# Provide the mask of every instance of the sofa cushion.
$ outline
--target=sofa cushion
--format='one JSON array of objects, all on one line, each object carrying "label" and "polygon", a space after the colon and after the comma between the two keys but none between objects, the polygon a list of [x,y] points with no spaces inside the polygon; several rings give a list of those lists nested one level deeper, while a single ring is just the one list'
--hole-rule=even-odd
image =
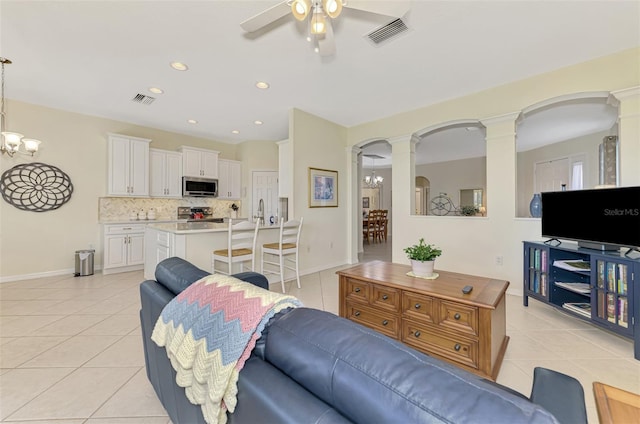
[{"label": "sofa cushion", "polygon": [[348,320],[323,311],[305,308],[296,308],[271,323],[266,343],[265,358],[274,365],[350,420],[357,422],[437,422],[460,423],[495,422],[524,423],[556,423],[555,418],[539,406],[492,385],[483,382],[481,378],[435,358],[423,354],[383,335]]}]

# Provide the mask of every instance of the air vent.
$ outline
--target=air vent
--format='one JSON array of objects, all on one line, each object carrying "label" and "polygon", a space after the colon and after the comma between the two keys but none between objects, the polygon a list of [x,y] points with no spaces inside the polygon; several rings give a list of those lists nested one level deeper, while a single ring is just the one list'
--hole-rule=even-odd
[{"label": "air vent", "polygon": [[132,99],[133,102],[149,105],[155,101],[155,98],[150,96],[145,95],[138,93]]},{"label": "air vent", "polygon": [[368,158],[375,159],[385,159],[385,157],[375,154],[363,154],[363,156]]},{"label": "air vent", "polygon": [[379,28],[374,30],[365,36],[374,44],[379,45],[389,40],[398,36],[402,33],[408,31],[408,28],[402,19],[399,18]]}]

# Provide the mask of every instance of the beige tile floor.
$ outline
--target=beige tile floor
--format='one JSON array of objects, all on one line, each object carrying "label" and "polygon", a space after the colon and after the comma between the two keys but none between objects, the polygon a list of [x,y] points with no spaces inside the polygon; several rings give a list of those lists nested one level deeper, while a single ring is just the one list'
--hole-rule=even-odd
[{"label": "beige tile floor", "polygon": [[[139,305],[138,285],[142,280],[142,271],[103,276],[99,274],[84,277],[60,276],[0,284],[0,423],[100,424],[166,424],[171,423],[146,378],[138,317]],[[529,395],[533,367],[543,366],[575,376],[584,386],[590,423],[598,423],[592,392],[592,381],[600,381],[640,394],[640,362],[633,359],[631,342],[572,318],[536,301],[531,301],[528,308],[523,307],[521,297],[509,295],[507,301],[507,329],[511,340],[497,381]],[[292,281],[287,284],[288,292],[299,297],[306,306],[319,308],[335,313],[339,312],[336,268],[303,276],[301,290]],[[389,260],[389,242],[365,247],[363,260],[378,258]],[[280,290],[277,283],[272,290]]]}]

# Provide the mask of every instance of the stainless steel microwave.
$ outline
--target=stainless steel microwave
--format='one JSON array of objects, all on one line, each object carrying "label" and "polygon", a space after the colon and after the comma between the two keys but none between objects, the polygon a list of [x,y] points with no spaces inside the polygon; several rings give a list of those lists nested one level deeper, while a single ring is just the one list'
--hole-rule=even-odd
[{"label": "stainless steel microwave", "polygon": [[216,179],[193,177],[184,176],[182,179],[182,195],[185,197],[218,197],[218,180]]}]

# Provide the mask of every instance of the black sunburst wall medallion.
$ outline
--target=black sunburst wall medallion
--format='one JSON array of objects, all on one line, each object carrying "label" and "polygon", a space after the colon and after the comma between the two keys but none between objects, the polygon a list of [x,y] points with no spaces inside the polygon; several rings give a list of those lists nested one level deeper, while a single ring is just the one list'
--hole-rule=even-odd
[{"label": "black sunburst wall medallion", "polygon": [[73,186],[69,176],[59,168],[43,163],[36,162],[17,165],[3,173],[0,182],[0,191],[4,200],[18,209],[36,212],[44,212],[57,209],[70,200],[73,190]]}]

